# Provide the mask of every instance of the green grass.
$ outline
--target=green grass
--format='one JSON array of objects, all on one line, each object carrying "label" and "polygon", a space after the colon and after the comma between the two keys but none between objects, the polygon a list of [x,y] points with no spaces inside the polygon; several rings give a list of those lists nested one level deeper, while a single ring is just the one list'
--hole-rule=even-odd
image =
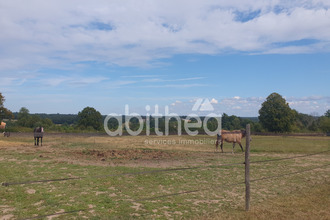
[{"label": "green grass", "polygon": [[266,152],[289,153],[307,153],[318,152],[328,150],[330,150],[330,144],[329,137],[301,137],[279,136],[253,136],[251,144],[251,152]]},{"label": "green grass", "polygon": [[[213,140],[213,137],[198,136],[194,137],[183,136],[155,137],[80,137],[72,135],[59,138],[50,136],[44,140],[44,146],[35,148],[28,137],[15,137],[7,139],[0,139],[0,182],[19,182],[74,177],[84,177],[78,180],[4,186],[0,186],[0,216],[10,216],[18,219],[51,214],[64,211],[85,210],[60,216],[57,218],[74,219],[80,218],[97,219],[167,219],[171,218],[198,219],[221,219],[266,218],[271,215],[276,220],[276,213],[283,209],[289,215],[290,210],[288,209],[290,198],[302,198],[321,193],[317,189],[323,189],[319,201],[313,200],[313,204],[328,202],[329,192],[329,167],[294,175],[251,183],[251,203],[252,211],[248,213],[244,212],[244,185],[228,186],[244,181],[244,165],[218,167],[219,164],[239,163],[244,161],[244,155],[236,146],[236,154],[231,154],[231,144],[225,144],[224,148],[225,154],[214,153],[214,146],[210,144],[191,145],[180,144],[180,140],[199,139]],[[330,137],[273,137],[253,136],[251,144],[251,161],[281,158],[330,150]],[[265,163],[251,164],[251,179],[257,179],[268,176],[279,175],[329,164],[329,152],[313,156]],[[144,160],[141,156],[113,159],[106,157],[104,162],[98,157],[89,153],[92,149],[104,152],[115,150],[132,153],[132,149],[141,149],[141,153],[152,155]],[[134,175],[117,175],[115,174],[131,173],[182,167],[200,167],[195,169]],[[147,144],[145,140],[172,140],[172,144]],[[265,214],[260,213],[271,207],[274,202],[277,206],[276,211]],[[196,192],[171,196],[165,195],[197,190]],[[161,155],[165,151],[164,157],[153,159],[152,154]],[[308,204],[312,201],[303,200],[301,206]],[[300,203],[296,201],[294,206],[298,207]],[[317,219],[318,215],[312,216],[308,217]],[[145,198],[156,197],[152,199]]]}]

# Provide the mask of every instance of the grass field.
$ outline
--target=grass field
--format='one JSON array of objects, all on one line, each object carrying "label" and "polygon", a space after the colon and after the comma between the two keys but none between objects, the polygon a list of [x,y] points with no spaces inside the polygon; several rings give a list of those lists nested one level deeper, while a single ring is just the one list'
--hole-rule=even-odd
[{"label": "grass field", "polygon": [[[244,165],[227,165],[244,162],[244,155],[237,146],[235,154],[231,154],[231,144],[224,144],[224,154],[214,152],[215,138],[206,136],[169,136],[165,137],[149,136],[128,136],[118,137],[60,134],[45,134],[44,146],[34,147],[32,135],[22,134],[14,134],[9,138],[0,137],[0,183],[14,183],[65,178],[76,178],[69,180],[0,186],[0,219],[21,219],[45,216],[44,219],[171,219],[330,219],[330,212],[328,208],[330,204],[330,165],[298,174],[251,182],[251,211],[245,213],[244,189]],[[267,160],[298,156],[330,150],[330,137],[287,137],[253,136],[251,144],[251,161]],[[301,171],[330,164],[330,152],[303,157],[298,157],[293,159],[251,164],[251,180]],[[47,216],[53,214],[71,212],[71,213]]]}]

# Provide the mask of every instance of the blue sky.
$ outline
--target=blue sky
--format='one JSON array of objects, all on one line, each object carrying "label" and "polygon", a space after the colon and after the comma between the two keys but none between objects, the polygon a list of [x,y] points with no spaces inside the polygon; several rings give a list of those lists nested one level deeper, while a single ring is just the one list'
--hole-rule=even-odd
[{"label": "blue sky", "polygon": [[172,113],[189,114],[196,100],[209,100],[214,108],[213,112],[233,114],[240,116],[257,116],[262,102],[273,92],[281,94],[293,108],[302,113],[321,115],[330,107],[330,14],[328,1],[200,1],[78,1],[74,0],[52,1],[31,0],[28,4],[18,0],[0,1],[0,91],[6,98],[5,106],[14,112],[25,106],[32,113],[77,113],[87,106],[92,106],[103,114],[116,113],[124,113],[125,105],[129,105],[130,111],[145,114],[145,106],[159,105],[161,113],[167,105]]}]

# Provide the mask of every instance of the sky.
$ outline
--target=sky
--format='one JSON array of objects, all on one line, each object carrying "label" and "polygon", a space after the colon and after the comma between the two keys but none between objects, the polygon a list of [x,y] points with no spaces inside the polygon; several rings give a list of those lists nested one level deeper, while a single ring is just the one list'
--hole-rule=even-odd
[{"label": "sky", "polygon": [[322,116],[330,107],[330,0],[294,0],[290,1],[272,0],[240,0],[234,1],[198,0],[126,0],[97,0],[93,1],[79,0],[59,0],[55,1],[33,0],[0,0],[0,91],[6,99],[4,106],[14,112],[19,111],[21,107],[26,107],[32,113],[53,113],[76,114],[87,106],[93,107],[104,115],[114,113],[121,114],[128,113],[137,113],[141,114],[154,113],[156,109],[163,115],[167,107],[169,113],[184,115],[193,113],[206,115],[212,113],[252,117],[257,116],[261,105],[271,93],[276,92],[283,96],[292,108],[302,113]]}]

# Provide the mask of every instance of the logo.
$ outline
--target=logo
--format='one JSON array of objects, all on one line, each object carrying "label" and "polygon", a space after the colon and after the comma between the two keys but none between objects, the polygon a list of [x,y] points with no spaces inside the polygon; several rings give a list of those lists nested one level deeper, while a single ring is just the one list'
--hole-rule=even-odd
[{"label": "logo", "polygon": [[[130,135],[135,136],[140,135],[144,129],[146,135],[149,136],[151,132],[151,120],[152,122],[152,131],[158,136],[169,135],[170,125],[169,127],[170,122],[176,121],[176,126],[177,133],[180,137],[182,134],[182,129],[187,134],[191,136],[195,136],[199,134],[199,130],[203,130],[208,135],[212,136],[216,135],[221,128],[221,115],[213,113],[214,109],[211,103],[215,100],[213,98],[210,103],[209,99],[197,99],[192,108],[191,113],[186,116],[179,116],[178,114],[169,111],[169,107],[165,105],[165,111],[163,115],[159,110],[159,106],[155,104],[153,113],[149,112],[153,109],[147,104],[145,108],[146,112],[143,116],[137,113],[130,113],[129,105],[125,105],[125,115],[119,115],[114,113],[107,115],[104,121],[104,128],[107,134],[111,136],[122,136],[124,130]],[[211,119],[216,120],[217,127],[210,130],[208,126],[208,123]],[[109,129],[109,120],[115,120],[117,125],[115,129]],[[195,112],[211,112],[204,116],[198,116]],[[136,121],[134,131],[131,127],[131,122],[132,118]]]},{"label": "logo", "polygon": [[210,101],[208,100],[210,99],[205,99],[203,103],[203,99],[197,99],[195,103],[192,108],[192,111],[214,111],[214,109]]}]

